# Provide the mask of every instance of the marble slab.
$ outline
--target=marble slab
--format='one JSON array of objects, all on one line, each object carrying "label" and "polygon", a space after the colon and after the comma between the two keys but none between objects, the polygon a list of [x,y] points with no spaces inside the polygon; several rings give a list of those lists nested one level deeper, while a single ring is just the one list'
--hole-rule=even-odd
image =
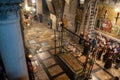
[{"label": "marble slab", "polygon": [[77,61],[78,60],[74,58],[76,57],[74,57],[70,54],[63,53],[65,54],[60,54],[58,55],[63,62],[71,69],[73,73],[78,73],[82,72],[83,68],[81,64]]}]

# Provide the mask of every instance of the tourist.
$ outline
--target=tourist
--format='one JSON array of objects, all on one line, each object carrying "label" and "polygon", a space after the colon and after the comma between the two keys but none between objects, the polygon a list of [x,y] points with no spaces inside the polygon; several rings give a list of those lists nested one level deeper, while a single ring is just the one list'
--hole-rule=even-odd
[{"label": "tourist", "polygon": [[43,15],[42,14],[38,14],[40,23],[44,22],[43,21]]},{"label": "tourist", "polygon": [[84,40],[83,39],[84,35],[83,32],[80,33],[79,44],[82,44]]},{"label": "tourist", "polygon": [[90,48],[90,43],[89,43],[85,41],[84,44],[84,48],[82,54],[82,55],[87,56],[88,53]]},{"label": "tourist", "polygon": [[97,41],[95,37],[91,42],[92,47],[91,51],[94,51],[92,50],[96,47]]},{"label": "tourist", "polygon": [[106,61],[104,65],[105,70],[106,69],[110,69],[112,66],[112,62],[113,60],[111,55]]},{"label": "tourist", "polygon": [[111,50],[112,50],[110,47],[109,43],[107,46],[106,44],[106,51],[104,55],[103,56],[103,62],[107,62],[105,61],[109,58]]},{"label": "tourist", "polygon": [[48,20],[48,24],[50,28],[51,30],[52,28],[52,19],[50,17]]},{"label": "tourist", "polygon": [[116,58],[116,63],[115,67],[116,69],[120,68],[120,54],[119,52],[117,59]]},{"label": "tourist", "polygon": [[115,80],[119,80],[119,77],[116,76],[112,79]]},{"label": "tourist", "polygon": [[62,21],[65,28],[67,28],[67,19],[65,14]]}]

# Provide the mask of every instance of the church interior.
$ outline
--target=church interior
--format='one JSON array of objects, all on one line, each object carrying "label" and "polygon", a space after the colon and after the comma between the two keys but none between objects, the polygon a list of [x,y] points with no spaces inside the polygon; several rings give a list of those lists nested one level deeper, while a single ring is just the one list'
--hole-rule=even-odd
[{"label": "church interior", "polygon": [[120,80],[120,0],[0,0],[0,80]]}]

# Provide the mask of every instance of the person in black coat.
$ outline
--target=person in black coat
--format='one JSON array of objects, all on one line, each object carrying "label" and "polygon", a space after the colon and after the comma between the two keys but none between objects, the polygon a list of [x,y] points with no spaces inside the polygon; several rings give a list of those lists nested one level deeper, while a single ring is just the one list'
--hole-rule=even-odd
[{"label": "person in black coat", "polygon": [[42,14],[38,14],[40,23],[44,22],[43,21],[43,15]]},{"label": "person in black coat", "polygon": [[103,56],[103,62],[105,62],[109,57],[112,50],[109,48],[108,47],[106,52]]},{"label": "person in black coat", "polygon": [[35,22],[36,21],[38,21],[38,16],[36,14],[34,17]]},{"label": "person in black coat", "polygon": [[112,67],[112,63],[113,61],[111,55],[106,61],[104,65],[105,70],[106,69],[110,69]]},{"label": "person in black coat", "polygon": [[119,80],[119,77],[115,76],[112,80]]},{"label": "person in black coat", "polygon": [[84,48],[82,54],[82,55],[86,56],[87,55],[90,48],[90,43],[86,42],[84,44]]},{"label": "person in black coat", "polygon": [[115,67],[116,69],[120,68],[120,54],[119,52],[117,59],[116,58],[116,63]]},{"label": "person in black coat", "polygon": [[83,32],[80,33],[79,44],[82,44],[84,40],[83,39],[84,35]]}]

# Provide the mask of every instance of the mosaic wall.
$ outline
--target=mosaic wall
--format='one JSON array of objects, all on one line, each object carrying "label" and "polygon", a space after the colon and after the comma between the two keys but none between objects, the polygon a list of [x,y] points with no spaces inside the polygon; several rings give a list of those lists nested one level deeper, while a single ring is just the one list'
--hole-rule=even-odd
[{"label": "mosaic wall", "polygon": [[96,23],[96,28],[100,30],[102,30],[109,33],[113,34],[117,36],[120,36],[120,10],[119,6],[118,8],[114,6],[109,5],[105,5],[99,4],[98,8],[99,7],[98,15]]}]

